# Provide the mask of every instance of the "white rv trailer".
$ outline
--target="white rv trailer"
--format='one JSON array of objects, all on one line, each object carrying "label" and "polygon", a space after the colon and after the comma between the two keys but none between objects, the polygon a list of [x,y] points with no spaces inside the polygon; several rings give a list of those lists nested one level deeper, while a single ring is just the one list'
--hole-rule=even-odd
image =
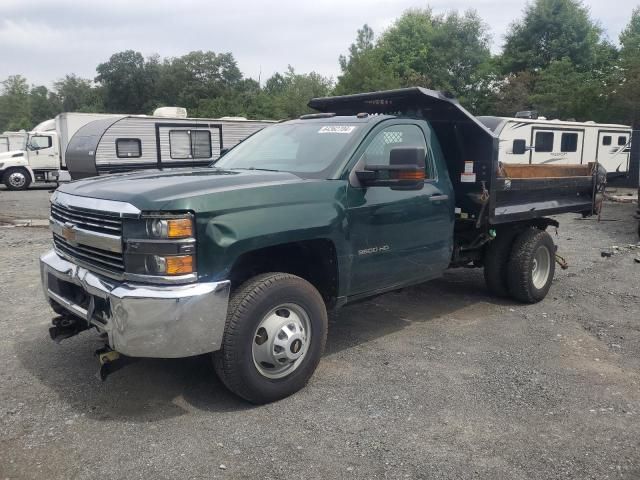
[{"label": "white rv trailer", "polygon": [[275,122],[268,120],[249,120],[238,117],[231,117],[215,119],[153,116],[120,115],[113,117],[95,120],[84,125],[70,139],[64,154],[66,166],[73,180],[98,175],[143,169],[170,168],[193,166],[205,166],[220,157],[224,150],[232,147],[252,134]]},{"label": "white rv trailer", "polygon": [[607,170],[609,176],[620,176],[626,174],[630,167],[631,135],[632,131],[629,126],[614,124],[598,124],[594,122],[578,122],[555,120],[482,116],[478,119],[499,137],[499,161],[504,163],[553,164],[585,164],[591,162],[597,162]]},{"label": "white rv trailer", "polygon": [[[138,169],[198,165],[205,165],[218,158],[223,148],[230,148],[254,132],[273,122],[232,117],[217,119],[186,119],[186,110],[178,107],[164,107],[154,111],[154,116],[136,115],[77,113],[61,113],[56,118],[42,123],[29,133],[22,132],[23,142],[19,150],[0,153],[0,178],[9,189],[27,189],[31,183],[65,181],[94,175]],[[70,166],[67,156],[72,151]],[[167,128],[171,128],[171,133],[167,135]]]}]

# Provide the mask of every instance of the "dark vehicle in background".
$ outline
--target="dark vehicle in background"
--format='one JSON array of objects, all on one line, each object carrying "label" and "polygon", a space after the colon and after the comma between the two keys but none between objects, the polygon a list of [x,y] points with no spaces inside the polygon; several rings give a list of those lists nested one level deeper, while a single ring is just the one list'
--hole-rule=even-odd
[{"label": "dark vehicle in background", "polygon": [[550,289],[555,270],[556,248],[545,228],[559,225],[550,215],[574,211],[588,216],[597,211],[601,178],[595,166],[499,165],[497,137],[452,99],[440,93],[419,88],[315,99],[308,104],[320,112],[265,128],[232,149],[210,167],[120,174],[65,184],[52,197],[51,214],[54,248],[41,257],[42,282],[47,297],[57,317],[50,333],[57,340],[94,326],[109,342],[102,354],[108,362],[119,354],[142,357],[180,357],[211,353],[217,374],[231,391],[256,404],[273,401],[294,393],[305,385],[319,363],[327,335],[327,311],[374,295],[437,278],[449,267],[483,267],[488,288],[495,294],[530,303],[542,300]]}]

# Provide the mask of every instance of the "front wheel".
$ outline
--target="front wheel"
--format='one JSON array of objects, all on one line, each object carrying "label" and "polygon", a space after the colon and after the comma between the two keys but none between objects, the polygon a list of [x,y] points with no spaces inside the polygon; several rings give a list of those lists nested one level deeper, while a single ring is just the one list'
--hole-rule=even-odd
[{"label": "front wheel", "polygon": [[8,190],[26,190],[29,186],[31,182],[31,177],[29,173],[26,169],[22,168],[8,168],[4,173],[3,178],[3,182]]},{"label": "front wheel", "polygon": [[535,303],[543,299],[549,291],[555,272],[555,246],[551,237],[547,232],[534,228],[529,228],[516,237],[512,248],[507,270],[509,291],[514,299],[527,303]]},{"label": "front wheel", "polygon": [[227,388],[239,396],[253,403],[263,404],[284,398],[303,388],[317,367],[325,345],[328,326],[327,312],[321,295],[310,283],[299,277],[284,273],[269,273],[254,277],[239,287],[231,297],[221,350],[214,353],[214,364],[217,374]]}]

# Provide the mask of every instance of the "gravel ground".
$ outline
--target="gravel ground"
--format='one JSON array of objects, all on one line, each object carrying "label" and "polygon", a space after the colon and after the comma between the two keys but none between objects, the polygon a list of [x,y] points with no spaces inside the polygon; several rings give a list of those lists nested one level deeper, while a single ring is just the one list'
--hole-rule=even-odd
[{"label": "gravel ground", "polygon": [[[0,327],[0,478],[123,479],[301,478],[562,479],[640,479],[640,264],[634,262],[635,250],[625,249],[610,258],[601,258],[601,250],[637,242],[631,204],[606,203],[602,223],[569,215],[559,217],[561,228],[555,238],[572,268],[559,272],[547,300],[535,305],[521,305],[488,296],[480,270],[452,270],[441,279],[342,309],[331,321],[326,354],[308,387],[292,397],[268,406],[254,407],[229,394],[217,380],[207,356],[180,360],[140,360],[115,373],[104,384],[96,379],[97,363],[91,354],[102,345],[94,333],[85,332],[56,346],[46,334],[52,316],[40,290],[37,256],[50,247],[50,236],[45,228],[0,228],[0,297]],[[48,191],[1,192],[0,216],[47,218]]]}]

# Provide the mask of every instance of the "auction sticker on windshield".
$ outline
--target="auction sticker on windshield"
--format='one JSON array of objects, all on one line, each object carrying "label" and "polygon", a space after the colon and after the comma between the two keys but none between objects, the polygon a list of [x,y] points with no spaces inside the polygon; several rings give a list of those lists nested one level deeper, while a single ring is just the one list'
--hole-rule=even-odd
[{"label": "auction sticker on windshield", "polygon": [[353,132],[356,128],[356,126],[333,125],[335,126],[323,126],[317,133],[330,133],[349,134]]}]

